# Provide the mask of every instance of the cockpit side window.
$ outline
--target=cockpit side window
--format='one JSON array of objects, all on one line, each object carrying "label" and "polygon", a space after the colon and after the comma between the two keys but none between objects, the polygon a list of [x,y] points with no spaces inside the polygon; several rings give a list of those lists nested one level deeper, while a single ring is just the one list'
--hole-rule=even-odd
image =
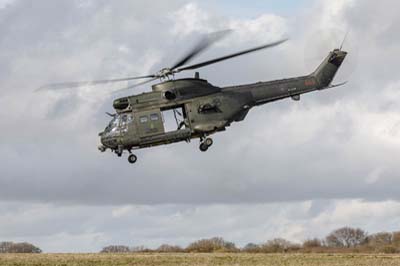
[{"label": "cockpit side window", "polygon": [[120,117],[118,116],[116,116],[114,120],[110,123],[111,125],[111,131],[113,132],[117,131],[120,121]]},{"label": "cockpit side window", "polygon": [[121,115],[121,124],[125,124],[127,121],[127,115],[125,114],[123,115]]},{"label": "cockpit side window", "polygon": [[106,127],[105,132],[116,132],[119,126],[120,120],[120,116],[115,116],[110,122],[108,126]]},{"label": "cockpit side window", "polygon": [[120,128],[123,132],[127,132],[128,128],[127,123],[127,116],[128,115],[125,114],[121,115],[120,124]]},{"label": "cockpit side window", "polygon": [[118,117],[120,117],[119,120],[120,121],[118,125],[117,123],[117,127],[119,127],[122,131],[123,132],[127,132],[128,130],[128,125],[133,122],[133,114],[129,113],[127,114],[123,114]]}]

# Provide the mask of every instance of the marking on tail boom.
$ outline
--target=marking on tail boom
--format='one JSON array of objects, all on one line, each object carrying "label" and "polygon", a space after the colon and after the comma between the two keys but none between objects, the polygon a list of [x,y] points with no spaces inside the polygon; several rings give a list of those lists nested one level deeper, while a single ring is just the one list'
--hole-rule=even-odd
[{"label": "marking on tail boom", "polygon": [[307,79],[307,81],[306,79],[304,83],[305,85],[306,86],[315,86],[316,84],[315,80],[313,79]]}]

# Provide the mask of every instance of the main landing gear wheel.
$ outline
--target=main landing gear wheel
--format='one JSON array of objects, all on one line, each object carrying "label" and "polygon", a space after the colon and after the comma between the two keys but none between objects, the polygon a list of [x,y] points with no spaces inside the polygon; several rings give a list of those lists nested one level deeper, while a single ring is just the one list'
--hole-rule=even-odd
[{"label": "main landing gear wheel", "polygon": [[128,157],[128,159],[129,163],[134,164],[137,160],[137,156],[133,154],[130,154]]},{"label": "main landing gear wheel", "polygon": [[213,143],[213,140],[210,138],[206,138],[205,140],[200,143],[200,145],[199,149],[203,152],[207,151],[209,147],[211,147]]},{"label": "main landing gear wheel", "polygon": [[208,146],[204,143],[201,143],[199,148],[200,148],[201,151],[204,152],[208,150]]},{"label": "main landing gear wheel", "polygon": [[213,143],[213,140],[210,138],[206,138],[204,142],[208,147],[211,147]]}]

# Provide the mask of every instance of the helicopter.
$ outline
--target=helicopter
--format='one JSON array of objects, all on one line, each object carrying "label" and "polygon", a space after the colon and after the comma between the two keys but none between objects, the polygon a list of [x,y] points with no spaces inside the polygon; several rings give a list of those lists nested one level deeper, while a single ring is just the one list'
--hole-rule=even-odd
[{"label": "helicopter", "polygon": [[[301,95],[310,92],[344,85],[345,82],[332,86],[332,82],[347,54],[342,48],[332,50],[312,74],[292,78],[225,87],[218,87],[201,78],[197,71],[192,78],[175,79],[174,75],[179,72],[197,69],[240,56],[280,45],[289,39],[283,39],[238,52],[190,65],[186,65],[212,44],[226,36],[231,31],[221,31],[209,35],[197,43],[190,51],[171,67],[162,69],[156,73],[144,76],[116,79],[60,83],[50,84],[43,87],[52,89],[77,87],[135,80],[140,79],[147,79],[140,83],[129,86],[121,90],[131,89],[160,79],[161,83],[153,84],[150,92],[118,98],[113,101],[114,114],[106,113],[112,117],[106,128],[99,134],[101,145],[97,148],[102,152],[110,150],[119,157],[127,150],[129,163],[136,163],[138,157],[131,151],[139,149],[191,140],[198,138],[200,142],[199,147],[200,151],[205,152],[213,145],[213,140],[210,135],[226,130],[233,122],[239,122],[244,120],[250,110],[254,107],[275,101],[290,98],[295,101],[299,101]],[[177,127],[170,131],[166,130],[164,115],[168,111],[173,113]]]}]

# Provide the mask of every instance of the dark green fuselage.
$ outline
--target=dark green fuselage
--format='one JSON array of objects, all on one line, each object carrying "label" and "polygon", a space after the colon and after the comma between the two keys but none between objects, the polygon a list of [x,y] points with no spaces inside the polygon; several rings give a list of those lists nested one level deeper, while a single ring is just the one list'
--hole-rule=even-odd
[{"label": "dark green fuselage", "polygon": [[[201,138],[219,131],[223,131],[233,122],[242,121],[252,107],[274,101],[290,97],[294,100],[299,100],[301,94],[328,88],[347,54],[348,53],[338,50],[333,50],[317,69],[310,75],[294,78],[236,86],[220,88],[212,85],[205,80],[197,78],[171,80],[152,86],[152,91],[138,95],[121,98],[114,101],[114,107],[118,113],[104,132],[100,133],[101,141],[105,148],[109,148],[113,150],[129,150],[177,142],[194,138]],[[165,132],[162,114],[163,111],[178,108],[182,110],[183,127],[173,131]]]}]

